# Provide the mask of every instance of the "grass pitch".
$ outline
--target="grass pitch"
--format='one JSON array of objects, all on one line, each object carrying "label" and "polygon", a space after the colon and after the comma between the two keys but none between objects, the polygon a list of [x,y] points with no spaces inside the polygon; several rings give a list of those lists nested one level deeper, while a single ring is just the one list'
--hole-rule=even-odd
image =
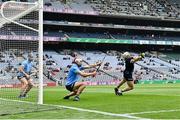
[{"label": "grass pitch", "polygon": [[[44,103],[46,104],[57,105],[55,106],[61,105],[79,108],[83,108],[84,111],[74,110],[65,108],[57,107],[60,109],[53,109],[45,111],[31,112],[29,113],[9,115],[0,116],[1,119],[9,118],[13,119],[17,118],[18,119],[128,119],[131,117],[138,118],[161,119],[180,119],[180,84],[145,84],[147,85],[137,84],[134,90],[126,93],[122,96],[116,96],[114,93],[114,86],[87,86],[87,87],[80,97],[80,101],[73,101],[73,97],[69,100],[65,100],[61,99],[69,92],[63,87],[44,88]],[[85,110],[94,110],[99,111],[97,112],[89,112]],[[100,114],[99,112],[104,112],[109,113],[109,115],[105,114]],[[35,90],[30,91],[35,93]],[[29,98],[28,101],[32,101]]]}]

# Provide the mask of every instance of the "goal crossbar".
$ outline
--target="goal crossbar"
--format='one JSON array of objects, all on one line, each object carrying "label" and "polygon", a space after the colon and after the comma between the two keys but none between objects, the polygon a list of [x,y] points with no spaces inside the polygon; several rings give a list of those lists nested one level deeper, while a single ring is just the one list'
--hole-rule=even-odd
[{"label": "goal crossbar", "polygon": [[[38,9],[38,2],[33,3],[23,2],[8,1],[6,2],[4,2],[1,7],[1,10],[0,11],[3,18],[4,19],[7,21],[2,20],[4,21],[1,23],[0,24],[1,27],[2,25],[8,23],[5,21],[11,22],[15,24],[19,25],[28,29],[38,32],[39,30],[33,28],[22,24],[15,21],[16,20],[28,14],[37,9]],[[4,9],[7,4],[9,4],[10,3],[17,3],[27,5],[33,5],[33,6],[26,10],[11,18],[6,17],[4,14]]]}]

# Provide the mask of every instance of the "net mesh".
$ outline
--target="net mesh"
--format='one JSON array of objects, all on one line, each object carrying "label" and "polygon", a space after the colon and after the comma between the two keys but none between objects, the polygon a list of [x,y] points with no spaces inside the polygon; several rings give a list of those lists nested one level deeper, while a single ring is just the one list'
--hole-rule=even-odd
[{"label": "net mesh", "polygon": [[[49,107],[43,106],[37,104],[38,96],[38,88],[34,86],[27,95],[26,98],[19,98],[20,93],[22,85],[20,81],[19,81],[17,77],[19,69],[23,61],[27,60],[29,54],[33,55],[33,63],[32,61],[33,66],[30,73],[30,77],[33,79],[33,83],[38,86],[38,65],[39,65],[38,61],[39,57],[38,52],[38,15],[37,5],[34,3],[32,3],[10,2],[3,3],[1,7],[0,26],[0,107],[4,109],[0,109],[0,115],[14,114],[19,113],[31,112],[33,111],[49,109]],[[30,101],[28,102],[20,102],[22,101]]]}]

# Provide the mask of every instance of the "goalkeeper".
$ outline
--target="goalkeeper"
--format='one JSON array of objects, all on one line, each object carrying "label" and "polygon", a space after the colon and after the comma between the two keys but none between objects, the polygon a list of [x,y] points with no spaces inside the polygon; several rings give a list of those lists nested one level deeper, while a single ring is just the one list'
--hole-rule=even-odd
[{"label": "goalkeeper", "polygon": [[79,58],[75,59],[73,64],[70,69],[68,74],[65,86],[68,91],[70,91],[70,93],[64,97],[64,99],[68,99],[72,96],[76,96],[74,97],[74,101],[79,101],[80,99],[80,97],[79,97],[82,92],[85,88],[86,86],[84,82],[78,82],[80,76],[85,77],[91,76],[95,76],[96,75],[96,71],[88,73],[87,72],[83,72],[82,70],[92,68],[97,66],[101,64],[100,62],[95,64],[86,66],[82,66],[82,64],[83,60],[81,59],[77,59]]},{"label": "goalkeeper", "polygon": [[[123,53],[122,57],[124,58],[125,62],[125,69],[123,73],[123,78],[117,86],[117,87],[114,88],[115,94],[120,96],[120,94],[121,96],[123,92],[126,92],[134,89],[134,83],[132,75],[134,70],[134,63],[144,58],[146,56],[144,55],[146,54],[142,53],[138,56],[137,57],[133,57],[129,52],[124,52],[126,53]],[[125,89],[121,90],[118,89],[125,83],[127,83],[127,87]]]},{"label": "goalkeeper", "polygon": [[19,71],[17,77],[18,79],[21,83],[22,84],[21,89],[20,95],[17,97],[21,98],[25,98],[27,94],[31,89],[33,86],[32,80],[33,81],[30,77],[30,75],[32,67],[33,56],[30,54],[28,56],[28,59],[23,61],[21,64],[20,68],[19,66]]}]

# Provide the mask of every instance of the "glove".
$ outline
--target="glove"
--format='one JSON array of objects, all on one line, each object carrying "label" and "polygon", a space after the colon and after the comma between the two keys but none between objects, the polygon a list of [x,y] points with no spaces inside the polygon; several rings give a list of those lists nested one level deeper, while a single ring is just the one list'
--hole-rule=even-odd
[{"label": "glove", "polygon": [[145,53],[142,53],[138,56],[141,56],[143,59],[145,57]]}]

